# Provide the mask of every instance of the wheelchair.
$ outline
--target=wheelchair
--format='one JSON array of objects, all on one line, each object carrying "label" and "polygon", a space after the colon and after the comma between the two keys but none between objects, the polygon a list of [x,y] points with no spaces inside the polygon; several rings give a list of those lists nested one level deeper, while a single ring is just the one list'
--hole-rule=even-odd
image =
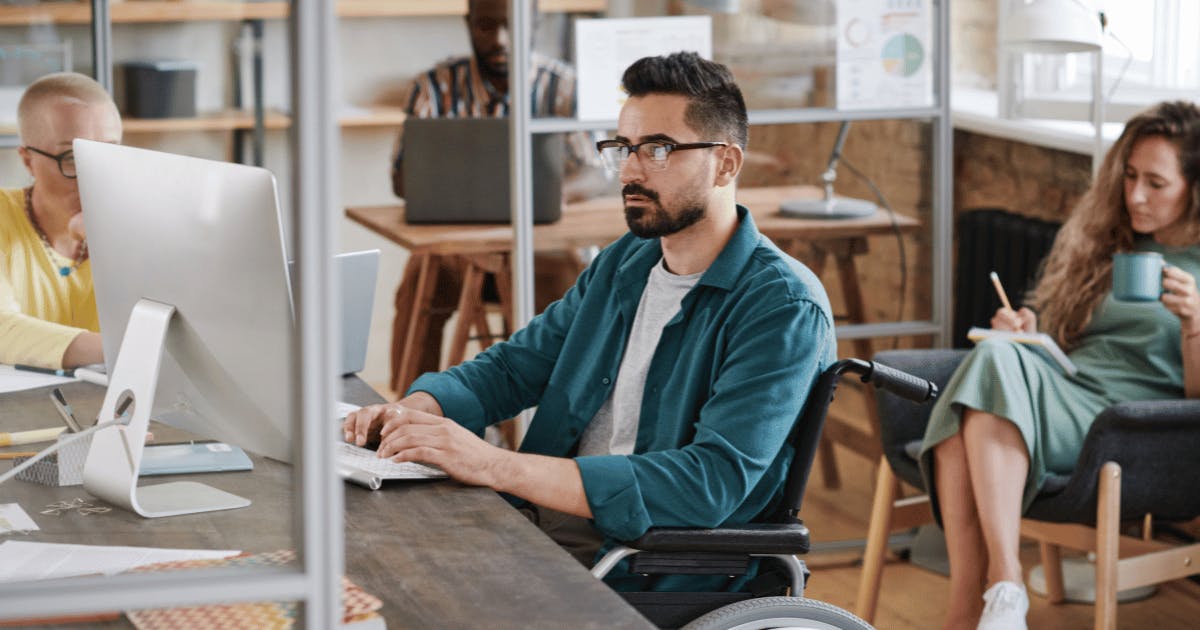
[{"label": "wheelchair", "polygon": [[802,597],[809,572],[800,556],[810,551],[809,529],[797,518],[826,413],[842,374],[855,372],[862,381],[919,403],[936,399],[939,390],[935,384],[881,364],[857,359],[842,359],[822,372],[788,441],[795,449],[780,507],[764,521],[721,528],[652,528],[638,539],[616,545],[592,568],[592,574],[601,579],[627,558],[631,574],[744,575],[756,560],[781,565],[788,577],[788,595],[759,596],[752,592],[638,592],[618,593],[658,627],[689,630],[795,628],[826,630],[869,630],[872,626],[850,613],[833,605]]}]

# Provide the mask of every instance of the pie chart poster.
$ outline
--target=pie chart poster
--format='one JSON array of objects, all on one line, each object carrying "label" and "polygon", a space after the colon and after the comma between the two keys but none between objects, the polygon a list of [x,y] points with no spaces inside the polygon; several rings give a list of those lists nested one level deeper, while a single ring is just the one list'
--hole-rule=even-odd
[{"label": "pie chart poster", "polygon": [[933,53],[931,46],[931,0],[837,0],[836,102],[838,109],[864,109],[933,106]]}]

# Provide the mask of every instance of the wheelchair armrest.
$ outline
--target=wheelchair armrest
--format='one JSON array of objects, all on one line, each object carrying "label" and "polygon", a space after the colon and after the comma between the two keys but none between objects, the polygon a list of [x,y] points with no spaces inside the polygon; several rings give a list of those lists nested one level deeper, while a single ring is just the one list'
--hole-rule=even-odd
[{"label": "wheelchair armrest", "polygon": [[786,554],[791,555],[808,553],[809,547],[809,530],[801,521],[785,523],[754,523],[736,526],[716,528],[652,528],[636,540],[624,544],[629,547],[646,552],[688,552],[754,554]]}]

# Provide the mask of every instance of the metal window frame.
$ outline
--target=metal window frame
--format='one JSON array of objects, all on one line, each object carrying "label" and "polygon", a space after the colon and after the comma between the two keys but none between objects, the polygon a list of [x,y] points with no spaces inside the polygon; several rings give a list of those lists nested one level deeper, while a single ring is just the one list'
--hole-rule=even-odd
[{"label": "metal window frame", "polygon": [[[289,23],[295,117],[291,131],[293,146],[293,181],[300,282],[297,315],[299,365],[292,368],[294,391],[301,394],[300,420],[293,478],[295,543],[299,548],[300,568],[195,571],[161,574],[133,574],[0,585],[0,618],[22,618],[212,603],[275,600],[303,602],[306,627],[331,629],[341,622],[341,576],[343,572],[343,487],[332,466],[335,427],[329,423],[337,386],[333,358],[340,355],[335,309],[322,296],[334,294],[336,278],[332,272],[331,255],[338,233],[337,213],[328,212],[340,204],[337,173],[339,133],[331,85],[338,85],[333,62],[336,36],[333,1],[293,3]],[[111,38],[97,36],[98,77],[111,77]],[[92,26],[111,33],[106,0],[93,0],[102,24]]]}]

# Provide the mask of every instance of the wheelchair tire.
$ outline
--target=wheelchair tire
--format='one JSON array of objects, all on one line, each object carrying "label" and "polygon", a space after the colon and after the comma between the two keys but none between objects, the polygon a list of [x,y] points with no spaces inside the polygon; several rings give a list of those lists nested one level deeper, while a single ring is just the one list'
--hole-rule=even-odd
[{"label": "wheelchair tire", "polygon": [[763,630],[770,629],[823,630],[873,630],[872,626],[847,611],[827,603],[805,598],[779,596],[751,599],[734,603],[714,610],[696,619],[685,626],[680,630]]}]

